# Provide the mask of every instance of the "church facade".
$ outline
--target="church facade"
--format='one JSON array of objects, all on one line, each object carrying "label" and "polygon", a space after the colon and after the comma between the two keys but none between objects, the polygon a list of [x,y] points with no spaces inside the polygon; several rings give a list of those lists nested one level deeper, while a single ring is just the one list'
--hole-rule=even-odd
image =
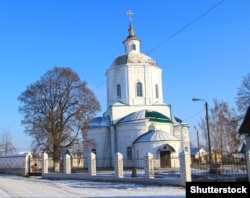
[{"label": "church facade", "polygon": [[162,74],[162,70],[155,60],[148,56],[140,52],[140,45],[141,41],[135,36],[134,29],[130,21],[127,38],[123,42],[125,52],[116,58],[106,72],[107,104],[107,109],[103,116],[94,118],[88,125],[88,139],[95,140],[96,146],[84,151],[86,158],[92,152],[96,154],[96,159],[103,159],[99,164],[97,161],[97,166],[112,166],[112,160],[117,152],[123,154],[124,162],[124,166],[131,167],[134,159],[142,159],[147,153],[151,153],[154,157],[156,161],[155,167],[179,167],[179,162],[177,159],[179,153],[183,150],[189,151],[189,129],[188,125],[178,118],[171,114],[171,105],[165,103],[163,99]]}]

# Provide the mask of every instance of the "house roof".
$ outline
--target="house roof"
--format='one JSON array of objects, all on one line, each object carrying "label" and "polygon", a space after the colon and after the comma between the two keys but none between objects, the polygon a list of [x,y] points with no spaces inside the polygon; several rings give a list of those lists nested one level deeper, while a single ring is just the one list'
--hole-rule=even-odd
[{"label": "house roof", "polygon": [[206,151],[202,148],[198,149],[197,147],[191,147],[190,150],[191,155],[195,155],[200,153],[198,152],[202,153],[206,153]]},{"label": "house roof", "polygon": [[250,105],[247,110],[246,114],[242,123],[240,127],[239,132],[242,136],[242,134],[246,134],[250,135]]},{"label": "house roof", "polygon": [[18,157],[16,158],[20,157],[24,157],[28,155],[32,155],[31,154],[30,152],[22,152],[20,153],[10,154],[2,156],[0,156],[0,158],[13,158]]},{"label": "house roof", "polygon": [[137,138],[133,143],[133,144],[136,143],[148,142],[163,141],[179,141],[176,137],[169,133],[161,130],[151,130],[146,133],[145,133]]},{"label": "house roof", "polygon": [[93,128],[102,127],[106,127],[110,126],[110,117],[106,116],[107,117],[97,117],[91,120],[89,124],[88,123],[88,128]]}]

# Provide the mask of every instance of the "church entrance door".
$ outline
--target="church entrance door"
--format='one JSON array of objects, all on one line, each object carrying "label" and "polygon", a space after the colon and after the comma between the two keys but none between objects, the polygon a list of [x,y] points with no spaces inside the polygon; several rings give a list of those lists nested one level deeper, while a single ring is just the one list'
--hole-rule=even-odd
[{"label": "church entrance door", "polygon": [[171,168],[171,158],[170,151],[160,151],[160,160],[161,168]]}]

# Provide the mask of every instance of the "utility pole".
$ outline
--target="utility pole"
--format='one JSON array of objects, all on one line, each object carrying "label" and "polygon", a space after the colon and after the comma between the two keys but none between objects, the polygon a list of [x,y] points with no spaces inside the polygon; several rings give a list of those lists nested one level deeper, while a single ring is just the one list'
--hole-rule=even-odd
[{"label": "utility pole", "polygon": [[193,127],[195,128],[197,135],[197,143],[199,155],[199,164],[201,159],[200,158],[200,148],[199,139],[198,128],[197,130],[196,126]]},{"label": "utility pole", "polygon": [[209,157],[209,161],[210,171],[213,169],[212,158],[211,148],[210,137],[209,120],[208,113],[208,104],[206,100],[197,98],[194,98],[191,100],[196,101],[203,101],[205,102],[206,116],[207,131],[208,141]]}]

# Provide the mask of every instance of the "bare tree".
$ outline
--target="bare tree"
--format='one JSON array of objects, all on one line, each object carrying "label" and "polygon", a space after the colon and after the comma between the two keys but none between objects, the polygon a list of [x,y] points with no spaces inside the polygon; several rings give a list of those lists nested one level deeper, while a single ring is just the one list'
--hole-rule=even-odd
[{"label": "bare tree", "polygon": [[16,149],[12,141],[12,137],[10,133],[7,129],[4,129],[2,133],[0,135],[0,156],[14,153],[16,150]]},{"label": "bare tree", "polygon": [[52,153],[53,155],[54,162],[60,163],[61,151],[66,148],[73,145],[76,140],[78,140],[81,135],[84,126],[88,121],[94,117],[96,112],[100,110],[100,106],[94,94],[87,86],[86,82],[80,80],[79,76],[69,68],[55,67],[43,75],[40,80],[28,86],[26,90],[18,98],[21,103],[19,110],[25,116],[21,123],[25,125],[25,133],[33,137],[33,147],[37,149],[39,148],[45,151]]},{"label": "bare tree", "polygon": [[[211,148],[222,153],[230,153],[235,152],[240,141],[238,135],[238,126],[236,122],[235,123],[236,114],[235,110],[232,108],[230,109],[228,104],[226,102],[217,100],[218,99],[214,99],[214,106],[209,108],[209,116],[210,136]],[[206,122],[205,118],[202,118],[200,124],[199,122],[199,127],[203,130],[205,137],[206,141],[207,139],[207,131]]]},{"label": "bare tree", "polygon": [[249,73],[245,76],[243,76],[243,79],[241,87],[238,88],[237,96],[236,98],[236,102],[238,109],[239,113],[240,111],[240,116],[239,120],[242,120],[244,117],[245,113],[246,113],[248,108],[250,105],[250,73]]}]

